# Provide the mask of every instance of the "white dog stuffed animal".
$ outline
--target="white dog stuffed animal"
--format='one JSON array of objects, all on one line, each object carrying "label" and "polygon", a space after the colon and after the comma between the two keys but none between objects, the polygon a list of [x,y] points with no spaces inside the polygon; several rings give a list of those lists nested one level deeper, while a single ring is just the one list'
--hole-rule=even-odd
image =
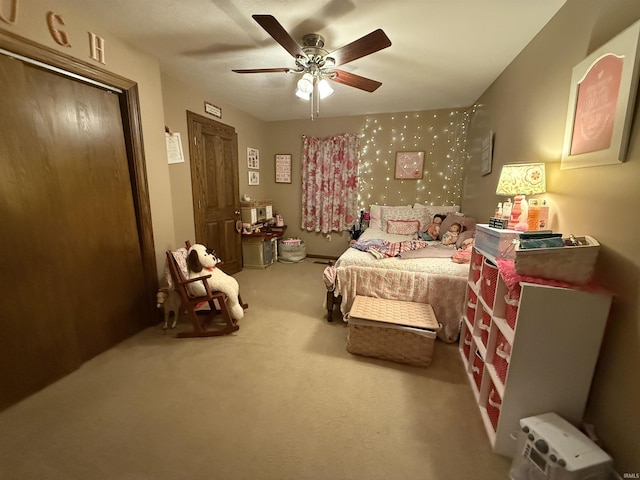
[{"label": "white dog stuffed animal", "polygon": [[[236,279],[222,271],[217,265],[221,261],[215,256],[214,251],[200,244],[195,244],[188,249],[187,263],[189,279],[205,275],[212,275],[206,280],[212,290],[222,292],[226,295],[227,299],[226,303],[231,317],[236,320],[242,319],[245,311],[239,301],[239,285]],[[196,295],[203,295],[207,292],[201,282],[191,283],[192,293]]]},{"label": "white dog stuffed animal", "polygon": [[157,308],[163,309],[164,317],[163,330],[167,330],[171,311],[174,315],[171,328],[175,328],[180,315],[181,300],[178,294],[175,290],[171,290],[167,288],[160,288],[157,293]]}]

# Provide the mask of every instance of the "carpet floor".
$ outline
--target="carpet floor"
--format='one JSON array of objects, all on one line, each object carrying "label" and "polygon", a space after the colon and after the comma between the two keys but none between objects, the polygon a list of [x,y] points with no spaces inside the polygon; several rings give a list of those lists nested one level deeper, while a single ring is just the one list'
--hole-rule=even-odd
[{"label": "carpet floor", "polygon": [[84,364],[81,368],[0,414],[0,480],[105,480],[216,480],[294,480],[383,480],[461,479],[492,480],[508,478],[510,459],[493,454],[456,346],[436,341],[432,365],[424,369],[350,354],[345,349],[346,327],[336,311],[332,324],[326,321],[322,272],[325,265],[308,260],[295,264],[277,263],[264,270],[244,270],[237,274],[243,300],[250,304],[238,331],[231,336],[194,339],[177,339],[174,332],[191,327],[181,321],[176,329],[164,334],[160,327],[151,327]]}]

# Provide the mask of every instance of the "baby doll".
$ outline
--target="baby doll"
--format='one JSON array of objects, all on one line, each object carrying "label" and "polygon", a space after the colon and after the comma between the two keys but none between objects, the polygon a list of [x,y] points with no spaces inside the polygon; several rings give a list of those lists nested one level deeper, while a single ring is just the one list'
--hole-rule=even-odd
[{"label": "baby doll", "polygon": [[461,224],[456,222],[451,225],[448,230],[442,237],[441,243],[444,245],[455,245],[457,241],[458,236],[462,229]]},{"label": "baby doll", "polygon": [[418,234],[421,240],[429,241],[430,240],[437,240],[439,235],[440,225],[447,216],[440,214],[435,214],[433,218],[431,223],[427,225],[427,227],[425,231]]}]

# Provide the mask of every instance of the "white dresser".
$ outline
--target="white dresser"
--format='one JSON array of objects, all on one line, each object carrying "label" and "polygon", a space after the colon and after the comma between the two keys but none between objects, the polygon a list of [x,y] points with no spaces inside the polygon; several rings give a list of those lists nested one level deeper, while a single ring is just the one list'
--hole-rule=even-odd
[{"label": "white dresser", "polygon": [[475,248],[472,254],[466,297],[466,308],[461,331],[459,348],[489,438],[495,452],[510,457],[514,455],[520,419],[548,412],[554,412],[576,425],[581,423],[611,303],[611,295],[523,282],[519,298],[509,298],[509,292],[495,265],[495,258]]}]

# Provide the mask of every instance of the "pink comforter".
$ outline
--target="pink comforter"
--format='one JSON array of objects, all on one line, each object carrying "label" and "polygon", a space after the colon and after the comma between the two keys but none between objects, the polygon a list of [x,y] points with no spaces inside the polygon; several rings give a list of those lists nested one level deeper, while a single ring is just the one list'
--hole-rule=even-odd
[{"label": "pink comforter", "polygon": [[[469,270],[469,264],[457,264],[449,258],[410,258],[390,257],[379,259],[367,252],[352,248],[348,248],[335,263],[335,284],[334,295],[342,295],[341,313],[346,316],[350,309],[356,294],[388,299],[428,303],[432,305],[438,321],[443,326],[438,333],[438,338],[449,343],[455,342],[459,333],[461,320],[463,315],[465,291]],[[382,240],[393,243],[413,240],[411,236],[394,235],[385,233],[380,230],[369,228],[361,235],[360,240],[379,244]]]}]

